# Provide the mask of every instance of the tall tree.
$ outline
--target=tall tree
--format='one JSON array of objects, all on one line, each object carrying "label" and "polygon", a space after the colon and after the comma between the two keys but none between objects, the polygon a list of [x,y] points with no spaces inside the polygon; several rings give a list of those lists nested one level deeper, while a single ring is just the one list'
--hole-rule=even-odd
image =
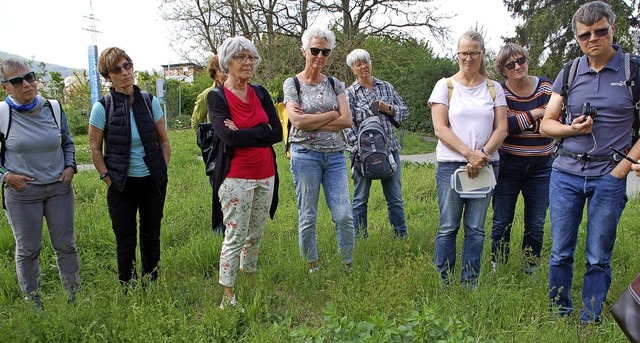
[{"label": "tall tree", "polygon": [[[561,68],[564,62],[581,55],[580,49],[571,26],[573,14],[581,5],[591,1],[583,0],[574,1],[556,0],[537,1],[525,0],[503,0],[506,7],[512,13],[512,17],[520,20],[521,24],[516,27],[516,37],[505,38],[505,42],[513,42],[521,45],[528,51],[532,62],[530,69],[533,74],[543,75],[554,78]],[[612,0],[608,1],[617,17],[615,28],[616,32],[614,40],[617,44],[622,44],[624,51],[635,52],[633,35],[640,27],[638,16],[640,11],[638,0]]]},{"label": "tall tree", "polygon": [[447,28],[438,24],[439,20],[447,17],[437,15],[431,0],[359,0],[355,1],[343,0],[162,0],[163,19],[176,22],[175,39],[176,45],[184,52],[183,56],[192,56],[194,51],[200,52],[199,60],[210,52],[216,53],[217,46],[227,37],[240,34],[256,42],[267,39],[271,44],[279,35],[300,38],[302,32],[320,17],[334,18],[332,24],[342,35],[344,48],[348,50],[359,45],[366,36],[404,36],[410,31],[414,32],[426,30],[437,40],[441,42],[447,37]]}]

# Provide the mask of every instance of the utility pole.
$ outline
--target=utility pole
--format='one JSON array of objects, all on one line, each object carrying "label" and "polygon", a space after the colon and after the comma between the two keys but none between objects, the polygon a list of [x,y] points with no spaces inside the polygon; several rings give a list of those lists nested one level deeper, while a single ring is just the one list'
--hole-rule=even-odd
[{"label": "utility pole", "polygon": [[100,81],[100,77],[97,66],[98,55],[97,46],[97,33],[103,33],[96,29],[96,20],[93,9],[92,2],[91,0],[89,1],[90,7],[90,14],[84,17],[90,20],[90,28],[82,28],[85,30],[91,32],[92,45],[88,46],[88,59],[89,65],[88,72],[91,95],[91,106],[100,99],[101,95]]}]

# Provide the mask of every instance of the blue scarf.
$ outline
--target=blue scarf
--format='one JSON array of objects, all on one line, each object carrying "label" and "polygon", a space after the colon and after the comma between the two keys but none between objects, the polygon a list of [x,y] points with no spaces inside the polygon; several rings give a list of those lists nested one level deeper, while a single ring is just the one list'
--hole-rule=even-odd
[{"label": "blue scarf", "polygon": [[36,106],[38,103],[38,97],[36,96],[33,101],[29,104],[22,105],[18,105],[14,102],[12,98],[8,96],[5,100],[8,105],[13,109],[20,112],[29,112],[33,110]]}]

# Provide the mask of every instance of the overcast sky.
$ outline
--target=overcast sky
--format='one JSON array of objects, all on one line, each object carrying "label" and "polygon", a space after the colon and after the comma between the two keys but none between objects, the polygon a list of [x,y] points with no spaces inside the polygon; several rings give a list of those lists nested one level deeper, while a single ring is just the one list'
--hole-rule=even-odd
[{"label": "overcast sky", "polygon": [[[0,51],[14,54],[67,67],[86,69],[88,65],[87,50],[92,41],[90,32],[85,30],[91,27],[91,21],[84,17],[90,15],[90,0],[2,0],[0,8]],[[133,59],[137,70],[160,70],[162,65],[182,62],[171,48],[169,24],[162,22],[159,7],[159,0],[92,0],[97,30],[103,32],[97,34],[98,54],[106,47],[115,46],[123,48]],[[485,27],[488,48],[499,49],[501,42],[501,36],[513,35],[515,23],[510,17],[500,0],[434,0],[440,7],[441,13],[456,14],[456,18],[447,23],[451,28],[452,44],[443,50],[434,44],[435,51],[453,50],[457,39],[463,32],[475,26],[475,22]]]}]

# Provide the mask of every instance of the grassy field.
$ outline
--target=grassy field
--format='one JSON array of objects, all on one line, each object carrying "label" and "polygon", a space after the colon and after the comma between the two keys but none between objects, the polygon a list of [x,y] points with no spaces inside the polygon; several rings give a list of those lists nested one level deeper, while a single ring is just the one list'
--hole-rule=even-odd
[{"label": "grassy field", "polygon": [[[483,341],[508,342],[625,342],[624,336],[607,312],[600,326],[581,327],[575,315],[565,319],[556,317],[547,307],[547,265],[551,238],[546,232],[541,268],[532,276],[526,276],[521,270],[522,256],[518,248],[522,235],[522,208],[518,209],[512,237],[514,245],[509,263],[492,274],[489,269],[489,239],[485,241],[482,270],[477,290],[469,291],[456,284],[446,289],[441,288],[438,274],[432,262],[438,214],[433,165],[403,164],[403,190],[409,237],[406,241],[393,240],[386,213],[386,206],[379,183],[374,183],[370,200],[369,239],[357,239],[352,273],[346,272],[337,255],[334,228],[323,198],[320,202],[318,232],[321,272],[310,275],[298,252],[296,204],[287,160],[279,156],[278,167],[281,179],[280,204],[275,219],[268,222],[260,253],[260,269],[252,283],[241,275],[238,280],[237,293],[245,312],[217,309],[223,291],[216,281],[221,238],[212,234],[210,228],[210,188],[192,130],[170,131],[173,154],[169,172],[170,180],[163,224],[161,272],[158,282],[147,287],[132,287],[125,292],[117,282],[115,241],[106,209],[105,188],[95,171],[80,172],[74,180],[76,195],[76,233],[81,262],[82,289],[76,306],[69,305],[60,285],[53,253],[47,240],[41,254],[44,311],[37,310],[22,299],[15,273],[13,236],[5,218],[0,219],[0,342],[351,342],[470,342]],[[634,198],[628,203],[619,227],[614,256],[609,306],[640,270],[638,247],[640,236],[636,219],[640,203]],[[581,230],[576,258],[573,303],[579,303],[584,267],[584,230]],[[433,143],[409,134],[405,141],[413,153],[433,151]],[[87,137],[75,137],[80,162],[89,163]],[[275,149],[280,155],[284,147],[279,144]],[[485,231],[490,232],[491,213]]]}]

